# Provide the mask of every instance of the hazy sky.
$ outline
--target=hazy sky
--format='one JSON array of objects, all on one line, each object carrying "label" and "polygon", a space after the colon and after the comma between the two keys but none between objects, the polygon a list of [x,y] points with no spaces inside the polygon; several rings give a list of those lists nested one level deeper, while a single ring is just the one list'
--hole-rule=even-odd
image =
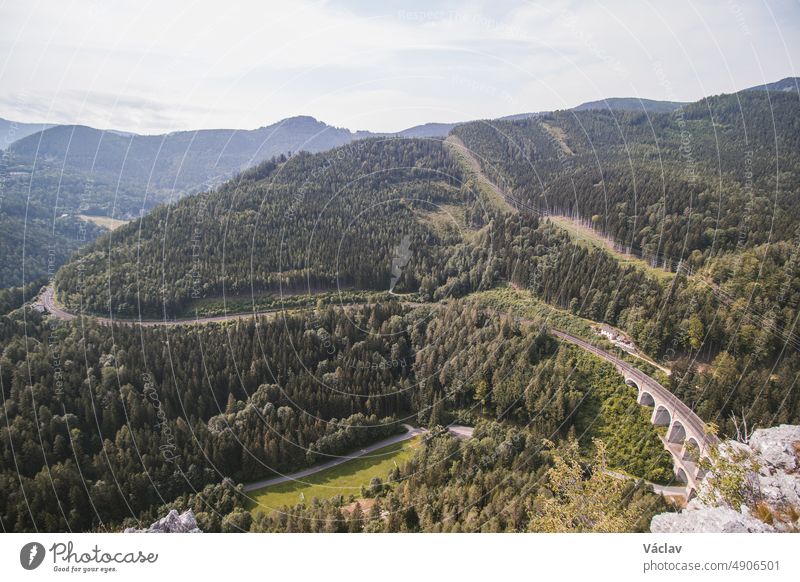
[{"label": "hazy sky", "polygon": [[492,0],[387,2],[378,0],[213,2],[20,0],[0,3],[0,116],[20,121],[74,123],[146,133],[206,127],[256,128],[292,115],[307,114],[337,126],[388,132],[428,121],[456,121],[570,107],[585,101],[614,96],[631,96],[684,101],[796,75],[800,54],[800,1],[716,0],[539,2]]}]

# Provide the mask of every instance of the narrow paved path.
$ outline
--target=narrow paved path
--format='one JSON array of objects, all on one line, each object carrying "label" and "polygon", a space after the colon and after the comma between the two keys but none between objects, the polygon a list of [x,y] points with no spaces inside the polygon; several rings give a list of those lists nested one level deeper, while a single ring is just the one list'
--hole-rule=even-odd
[{"label": "narrow paved path", "polygon": [[[641,382],[654,392],[658,393],[662,399],[674,404],[695,426],[700,432],[705,432],[705,423],[686,405],[654,379],[627,362],[587,341],[555,328],[550,328],[553,335],[576,345],[613,364]],[[272,310],[201,317],[184,320],[143,320],[114,319],[98,316],[89,316],[97,322],[104,325],[109,325],[113,323],[140,325],[145,327],[189,325],[218,322],[219,323],[290,311],[280,308]],[[49,284],[36,302],[56,318],[67,321],[75,319],[76,315],[65,310],[55,301],[53,284]],[[404,305],[415,306],[424,305],[410,302],[403,302]],[[516,318],[521,321],[528,321],[520,318]]]},{"label": "narrow paved path", "polygon": [[51,283],[45,288],[40,297],[35,302],[43,307],[52,315],[59,319],[68,321],[74,319],[75,315],[66,311],[57,304],[55,300],[53,283]]},{"label": "narrow paved path", "polygon": [[[686,485],[672,486],[661,485],[651,482],[645,480],[644,482],[654,493],[665,496],[672,497],[679,497],[685,499],[687,498]],[[638,481],[638,478],[616,471],[610,470],[605,470],[606,474],[618,480],[629,480]]]},{"label": "narrow paved path", "polygon": [[[251,318],[258,316],[289,312],[296,308],[277,308],[256,312],[251,312],[198,317],[191,319],[140,319],[112,318],[94,315],[85,315],[101,325],[121,324],[126,325],[137,325],[142,327],[175,326],[214,323],[220,323]],[[52,315],[61,320],[68,321],[75,319],[77,315],[66,310],[55,300],[54,288],[51,284],[46,287],[37,303],[42,306]]]},{"label": "narrow paved path", "polygon": [[[695,426],[698,431],[705,432],[705,423],[686,405],[654,379],[627,362],[587,341],[555,328],[551,328],[552,334],[563,340],[568,341],[622,369],[651,390],[680,410]],[[140,325],[145,327],[189,325],[219,322],[219,323],[290,311],[280,308],[272,310],[201,317],[183,320],[143,320],[114,319],[98,316],[89,316],[97,322],[106,325],[114,323]],[[65,310],[55,301],[53,284],[45,288],[37,302],[56,318],[67,321],[75,319],[76,315]],[[416,306],[426,305],[403,301],[403,305]],[[521,318],[516,318],[521,321],[529,321]]]},{"label": "narrow paved path", "polygon": [[[295,473],[266,479],[244,485],[244,491],[248,492],[274,485],[291,481],[299,481],[304,478],[325,470],[335,467],[344,463],[364,456],[370,453],[393,444],[405,441],[428,432],[428,429],[417,428],[404,424],[407,432],[377,442],[349,455],[338,457],[332,460]],[[471,437],[474,429],[471,427],[456,425],[446,427],[457,438],[465,439]]]}]

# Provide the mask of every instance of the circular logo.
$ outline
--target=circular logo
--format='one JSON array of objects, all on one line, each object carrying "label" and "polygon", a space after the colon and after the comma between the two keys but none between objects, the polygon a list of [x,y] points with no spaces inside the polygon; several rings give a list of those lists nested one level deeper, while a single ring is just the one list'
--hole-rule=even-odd
[{"label": "circular logo", "polygon": [[23,568],[27,570],[33,570],[40,566],[44,559],[45,555],[45,549],[43,545],[37,542],[30,542],[23,546],[20,552],[20,562]]}]

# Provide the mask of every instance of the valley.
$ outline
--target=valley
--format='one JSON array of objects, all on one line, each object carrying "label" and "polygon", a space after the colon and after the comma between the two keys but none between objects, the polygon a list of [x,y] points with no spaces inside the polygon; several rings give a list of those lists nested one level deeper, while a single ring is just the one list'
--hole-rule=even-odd
[{"label": "valley", "polygon": [[[548,333],[554,337],[572,344],[593,355],[614,365],[624,377],[626,384],[634,386],[638,389],[637,404],[653,407],[651,422],[655,425],[667,425],[666,433],[661,437],[665,450],[673,456],[676,476],[673,481],[686,484],[685,489],[678,485],[666,489],[675,497],[691,498],[698,487],[700,472],[695,462],[688,460],[689,441],[693,442],[698,455],[708,455],[707,451],[717,442],[716,435],[707,432],[706,424],[689,408],[654,379],[625,360],[586,340],[550,326]],[[259,505],[275,499],[287,499],[280,495],[273,497],[275,486],[283,483],[299,481],[304,485],[304,478],[322,471],[327,473],[320,478],[325,482],[331,478],[330,469],[371,452],[419,435],[426,431],[404,425],[406,433],[366,447],[353,456],[341,456],[333,460],[289,476],[282,476],[246,485],[243,491],[256,491],[269,488],[269,496],[256,496]],[[185,325],[197,325],[235,322],[248,317],[256,321],[266,313],[232,313],[224,316],[208,317],[187,321],[147,321],[131,322],[137,325],[147,327]],[[42,295],[42,306],[54,316],[65,321],[74,319],[74,315],[53,307],[53,287],[47,287]],[[374,476],[381,475],[382,462],[374,466],[368,458],[358,466],[356,478],[362,480],[367,472]],[[502,318],[513,317],[518,323],[530,325],[535,321],[550,323],[550,317],[531,319],[494,312],[493,316]],[[448,430],[456,436],[471,436],[473,428],[449,425]],[[123,321],[92,317],[93,321],[102,325],[125,324]],[[293,483],[281,488],[281,492],[296,494],[296,488]],[[270,313],[274,315],[292,315],[292,311],[281,310]],[[348,473],[354,469],[349,465],[344,470]],[[403,307],[414,307],[414,304],[404,303]],[[575,321],[574,317],[566,316],[567,321]],[[642,361],[647,362],[646,358],[638,356]],[[333,472],[338,479],[340,472]],[[591,332],[596,343],[597,336]],[[432,307],[442,307],[440,303]],[[347,495],[355,495],[351,490]]]},{"label": "valley", "polygon": [[[43,173],[12,182],[18,215],[29,207],[46,244],[50,214],[64,217],[63,237],[82,227],[85,240],[63,245],[35,285],[11,286],[2,299],[0,383],[4,413],[0,475],[2,525],[15,531],[116,530],[154,521],[171,510],[192,510],[202,531],[333,532],[647,531],[653,516],[673,510],[678,486],[688,500],[715,483],[720,443],[757,427],[800,422],[800,397],[795,388],[800,362],[794,339],[800,299],[796,193],[800,172],[795,125],[800,113],[796,94],[746,90],[686,104],[619,101],[508,119],[416,128],[406,136],[357,134],[302,117],[253,132],[189,132],[146,138],[61,125],[11,145],[6,169],[14,173],[41,154]],[[681,149],[687,124],[694,140],[690,164]],[[588,491],[600,519],[578,513]],[[134,152],[129,175],[120,170],[120,153]],[[167,149],[163,167],[152,156],[154,143]],[[68,185],[52,190],[59,164]],[[77,135],[83,145],[66,153],[65,142]],[[741,155],[746,148],[750,175],[743,175]],[[282,136],[269,152],[265,136]],[[771,171],[780,151],[782,172]],[[104,153],[87,167],[90,152]],[[177,170],[170,160],[188,158]]]}]

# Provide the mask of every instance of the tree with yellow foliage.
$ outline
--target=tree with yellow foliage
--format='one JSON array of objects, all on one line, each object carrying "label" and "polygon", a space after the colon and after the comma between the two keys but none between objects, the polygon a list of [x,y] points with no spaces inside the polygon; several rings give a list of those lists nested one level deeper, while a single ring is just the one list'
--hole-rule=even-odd
[{"label": "tree with yellow foliage", "polygon": [[546,472],[546,482],[534,500],[534,507],[530,514],[529,531],[536,532],[628,532],[635,530],[639,512],[637,505],[629,503],[630,488],[626,481],[613,476],[609,471],[603,441],[594,440],[595,454],[589,468],[582,463],[577,440],[571,438],[562,449],[556,449],[554,444],[548,441],[547,445],[553,451],[554,465]]}]

